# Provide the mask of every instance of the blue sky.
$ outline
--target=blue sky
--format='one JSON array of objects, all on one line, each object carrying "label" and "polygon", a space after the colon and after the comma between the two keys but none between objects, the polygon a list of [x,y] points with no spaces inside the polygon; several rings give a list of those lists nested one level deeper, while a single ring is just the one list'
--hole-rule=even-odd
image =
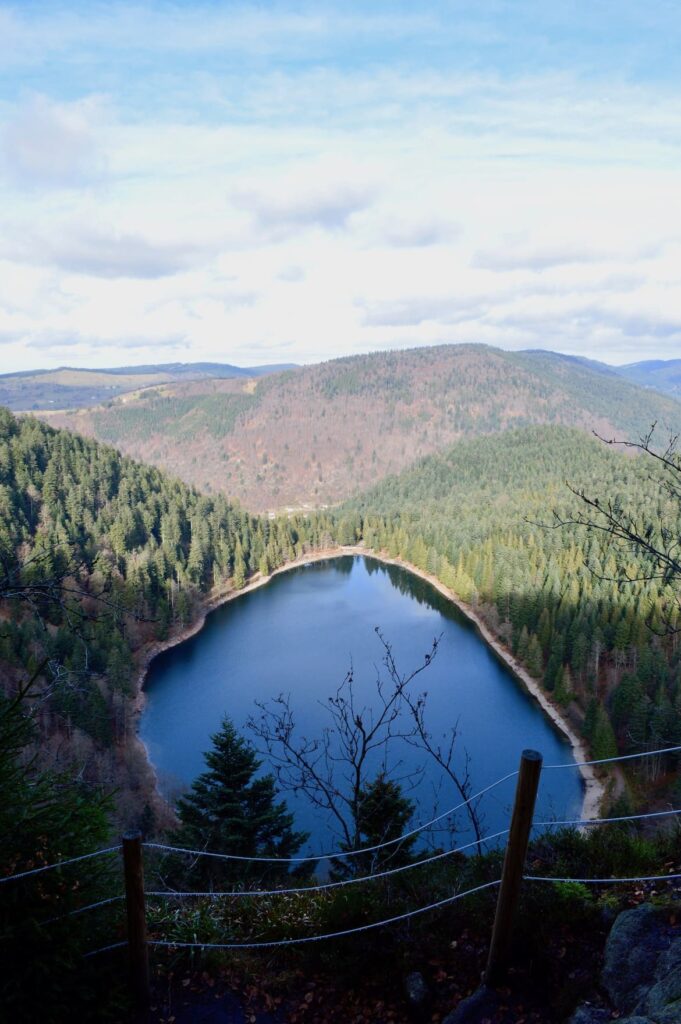
[{"label": "blue sky", "polygon": [[503,2],[291,4],[175,3],[0,3],[0,345],[4,368],[204,359],[246,363],[317,360],[364,350],[472,340],[509,348],[546,347],[616,362],[681,356],[681,166],[681,12],[674,2]]}]

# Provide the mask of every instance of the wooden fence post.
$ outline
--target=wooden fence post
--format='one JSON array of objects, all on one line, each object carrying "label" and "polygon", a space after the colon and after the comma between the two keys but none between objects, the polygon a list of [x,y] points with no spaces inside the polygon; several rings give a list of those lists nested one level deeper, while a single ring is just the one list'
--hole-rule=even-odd
[{"label": "wooden fence post", "polygon": [[122,838],[123,850],[128,933],[130,980],[132,994],[137,1008],[144,1009],[150,1004],[150,982],[146,922],[141,832],[127,832]]},{"label": "wooden fence post", "polygon": [[491,985],[498,979],[509,952],[512,925],[521,885],[543,758],[539,752],[532,750],[523,750],[521,757],[512,818],[506,850],[487,966],[484,979],[486,984]]}]

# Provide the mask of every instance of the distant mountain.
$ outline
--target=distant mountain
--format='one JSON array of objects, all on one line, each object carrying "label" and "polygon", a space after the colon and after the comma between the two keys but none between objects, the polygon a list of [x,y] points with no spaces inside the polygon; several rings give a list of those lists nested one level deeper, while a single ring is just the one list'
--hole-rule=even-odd
[{"label": "distant mountain", "polygon": [[553,352],[549,350],[537,349],[530,349],[524,350],[521,354],[529,356],[546,357],[557,362],[566,362],[583,366],[588,368],[595,372],[610,375],[618,375],[619,368],[605,363],[582,356]]},{"label": "distant mountain", "polygon": [[615,368],[617,372],[627,379],[641,386],[652,389],[681,398],[681,359],[673,359],[671,360],[653,360],[638,362],[621,366]]},{"label": "distant mountain", "polygon": [[253,378],[290,368],[296,364],[285,364],[251,367],[240,367],[228,364],[199,362],[154,364],[101,369],[84,369],[65,367],[49,370],[22,371],[0,375],[0,404],[15,411],[84,408],[100,404],[118,395],[159,384],[182,380]]},{"label": "distant mountain", "polygon": [[626,438],[640,436],[656,420],[662,430],[681,430],[681,406],[676,402],[630,383],[615,373],[581,360],[541,351],[512,353],[480,345],[447,345],[349,357],[256,379],[206,380],[170,383],[118,398],[102,407],[45,417],[48,421],[113,444],[129,454],[165,468],[205,490],[222,490],[253,510],[332,505],[464,437],[497,433],[511,428],[542,424],[559,424]]},{"label": "distant mountain", "polygon": [[212,362],[198,362],[186,363],[177,362],[161,364],[151,364],[123,367],[91,372],[105,372],[114,375],[150,374],[159,373],[168,374],[174,379],[201,379],[210,378],[227,379],[235,377],[251,377],[260,376],[293,368],[297,365],[292,363],[267,365],[250,367],[239,367],[235,365]]}]

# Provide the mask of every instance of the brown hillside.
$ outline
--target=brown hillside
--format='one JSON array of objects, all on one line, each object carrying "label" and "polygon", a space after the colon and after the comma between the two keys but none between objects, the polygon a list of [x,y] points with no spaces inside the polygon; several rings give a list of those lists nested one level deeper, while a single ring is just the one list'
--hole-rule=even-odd
[{"label": "brown hillside", "polygon": [[677,431],[681,425],[681,406],[673,400],[628,383],[618,376],[548,352],[510,353],[482,346],[440,346],[346,358],[253,380],[210,380],[153,388],[117,399],[102,407],[71,412],[42,414],[47,421],[113,444],[126,453],[159,466],[206,490],[223,490],[254,511],[331,504],[361,490],[427,454],[440,450],[462,437],[490,433],[528,424],[555,423],[627,437],[638,436],[654,421]]}]

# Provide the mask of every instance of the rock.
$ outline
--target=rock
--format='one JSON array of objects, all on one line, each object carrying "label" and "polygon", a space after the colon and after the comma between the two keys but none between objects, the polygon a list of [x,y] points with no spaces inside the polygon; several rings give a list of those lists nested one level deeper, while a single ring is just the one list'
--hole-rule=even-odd
[{"label": "rock", "polygon": [[654,1024],[680,1024],[681,1020],[681,1001],[676,1001],[669,1005],[653,1018],[646,1018],[646,1021],[649,1020]]},{"label": "rock", "polygon": [[656,979],[661,980],[678,967],[681,966],[681,935],[673,939],[667,951],[662,954],[658,962],[656,973]]},{"label": "rock", "polygon": [[[649,1015],[657,1021],[673,1020],[681,1023],[681,964],[661,978],[650,990],[637,1009]],[[673,1010],[676,1015],[670,1018],[669,1014]]]},{"label": "rock", "polygon": [[681,1020],[681,936],[672,941],[669,947],[659,958],[655,973],[656,982],[638,1007],[639,1012],[647,1013],[658,1024],[679,1024]]},{"label": "rock", "polygon": [[655,983],[656,966],[661,955],[669,950],[671,942],[669,931],[665,924],[663,912],[647,904],[619,914],[606,943],[602,983],[612,1002],[619,1011],[630,1014],[639,1009],[649,990]]},{"label": "rock", "polygon": [[578,1008],[569,1019],[568,1024],[605,1024],[611,1020],[611,1015],[610,1011],[585,1005]]},{"label": "rock", "polygon": [[491,1018],[499,1006],[499,998],[493,990],[483,985],[470,996],[460,1002],[454,1011],[444,1019],[443,1024],[481,1024],[487,1018]]}]

